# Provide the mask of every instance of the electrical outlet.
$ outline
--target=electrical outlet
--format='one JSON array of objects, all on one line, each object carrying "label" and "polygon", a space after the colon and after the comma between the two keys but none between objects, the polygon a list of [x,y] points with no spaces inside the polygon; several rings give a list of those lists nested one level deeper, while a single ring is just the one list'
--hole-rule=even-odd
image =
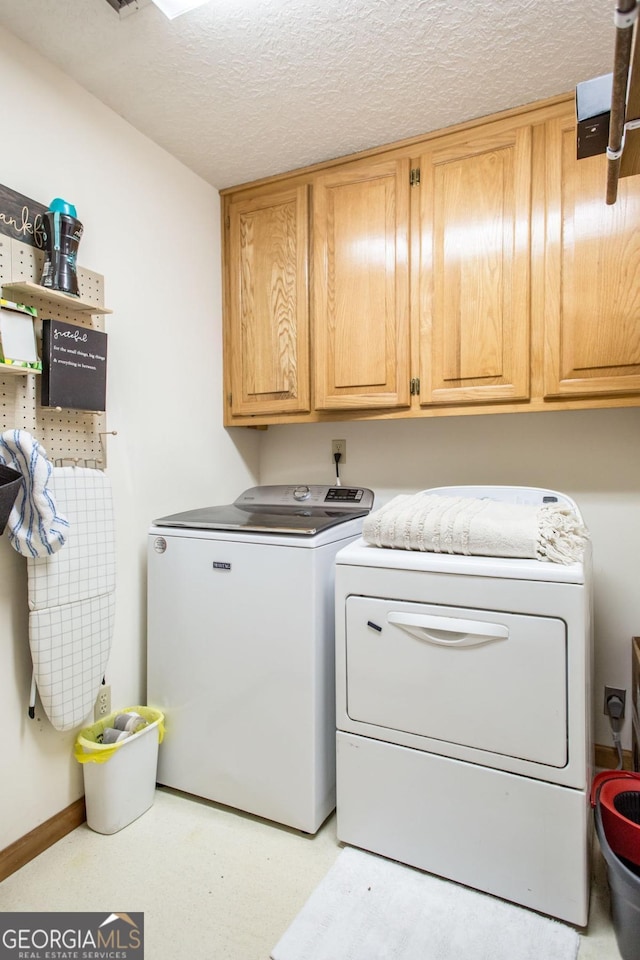
[{"label": "electrical outlet", "polygon": [[603,710],[604,714],[610,716],[611,714],[609,703],[610,698],[617,697],[622,701],[622,713],[618,719],[623,719],[625,715],[626,694],[626,690],[621,688],[616,688],[605,686],[604,691],[604,708]]},{"label": "electrical outlet", "polygon": [[334,455],[338,453],[340,454],[339,466],[346,464],[346,441],[343,439],[335,439],[331,441],[332,461],[335,463]]},{"label": "electrical outlet", "polygon": [[111,711],[111,689],[109,685],[102,684],[100,688],[94,707],[94,718],[97,722],[107,716]]}]

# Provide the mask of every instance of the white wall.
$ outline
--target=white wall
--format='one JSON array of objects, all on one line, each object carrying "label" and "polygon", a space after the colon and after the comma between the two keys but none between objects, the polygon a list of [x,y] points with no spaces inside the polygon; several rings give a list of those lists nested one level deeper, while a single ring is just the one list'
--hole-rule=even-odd
[{"label": "white wall", "polygon": [[[74,203],[84,227],[78,262],[105,276],[105,302],[114,312],[108,323],[108,427],[119,433],[108,439],[108,473],[113,483],[117,529],[117,617],[107,680],[112,686],[113,707],[145,701],[145,556],[147,528],[153,517],[207,503],[226,502],[257,479],[259,437],[253,431],[236,431],[233,441],[222,426],[219,198],[218,193],[0,27],[0,88],[3,92],[0,182],[44,205],[58,195]],[[0,809],[0,850],[82,795],[82,770],[72,757],[73,734],[55,733],[38,704],[36,720],[27,719],[30,672],[28,641],[25,560],[12,550],[6,536],[0,537],[0,727],[2,734]]]},{"label": "white wall", "polygon": [[[602,712],[604,684],[626,688],[630,697],[631,671],[630,637],[640,633],[640,409],[629,409],[458,417],[412,421],[387,421],[270,427],[261,444],[261,482],[331,482],[334,476],[330,440],[344,438],[347,442],[347,465],[340,471],[343,483],[372,487],[378,506],[397,494],[442,485],[470,483],[517,484],[551,488],[573,496],[582,511],[592,539],[595,588],[595,677],[593,710],[596,742],[611,745],[610,730]],[[630,724],[627,719],[623,733],[623,746],[630,748]]]}]

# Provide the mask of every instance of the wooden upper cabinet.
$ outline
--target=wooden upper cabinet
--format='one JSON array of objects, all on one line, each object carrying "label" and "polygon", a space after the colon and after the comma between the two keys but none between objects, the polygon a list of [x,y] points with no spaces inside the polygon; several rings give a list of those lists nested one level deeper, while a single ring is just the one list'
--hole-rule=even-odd
[{"label": "wooden upper cabinet", "polygon": [[420,160],[420,338],[420,404],[489,402],[529,397],[531,158],[531,127],[510,129],[498,123],[464,140],[459,135],[440,139]]},{"label": "wooden upper cabinet", "polygon": [[227,382],[232,416],[309,412],[308,198],[308,186],[304,185],[296,188],[230,203],[228,208],[227,287],[228,304],[226,320],[226,364],[230,369]]},{"label": "wooden upper cabinet", "polygon": [[640,179],[628,178],[619,180],[617,202],[612,205],[605,204],[606,160],[604,154],[576,161],[575,119],[572,115],[551,121],[547,124],[547,204],[544,287],[545,293],[545,397],[632,393],[640,391],[640,199]]},{"label": "wooden upper cabinet", "polygon": [[318,410],[388,408],[409,405],[409,284],[408,261],[409,201],[409,159],[392,159],[336,170],[317,176],[313,183],[313,340],[315,355],[315,406]]},{"label": "wooden upper cabinet", "polygon": [[619,179],[616,204],[606,205],[606,155],[577,160],[574,98],[561,97],[364,154],[223,191],[225,226],[224,263],[224,331],[225,423],[248,425],[354,418],[428,417],[464,413],[640,405],[640,175]]}]

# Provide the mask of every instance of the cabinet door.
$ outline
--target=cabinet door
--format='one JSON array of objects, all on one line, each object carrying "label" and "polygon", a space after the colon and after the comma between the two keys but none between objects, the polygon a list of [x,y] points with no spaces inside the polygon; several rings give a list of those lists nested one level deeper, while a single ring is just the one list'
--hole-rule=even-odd
[{"label": "cabinet door", "polygon": [[611,206],[605,203],[606,157],[601,155],[576,161],[576,135],[573,115],[547,123],[547,208],[545,250],[545,396],[572,396],[640,392],[640,179],[631,177],[619,181],[617,202]]},{"label": "cabinet door", "polygon": [[488,402],[528,398],[529,392],[529,293],[531,162],[531,128],[526,126],[511,130],[498,123],[465,140],[458,135],[442,138],[421,158],[420,237],[420,400],[422,404]]},{"label": "cabinet door", "polygon": [[407,159],[373,163],[321,175],[314,181],[313,280],[313,310],[315,362],[315,407],[320,410],[395,407],[409,404],[409,294],[408,261],[409,163]]},{"label": "cabinet door", "polygon": [[305,412],[309,410],[308,235],[308,189],[306,185],[290,190],[231,203],[229,209],[227,359],[230,369],[231,414],[236,415]]}]

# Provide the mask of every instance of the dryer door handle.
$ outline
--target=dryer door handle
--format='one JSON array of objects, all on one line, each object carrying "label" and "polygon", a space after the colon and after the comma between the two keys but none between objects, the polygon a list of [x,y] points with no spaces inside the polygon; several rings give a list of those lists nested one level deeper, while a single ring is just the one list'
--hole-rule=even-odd
[{"label": "dryer door handle", "polygon": [[479,621],[428,615],[390,612],[387,617],[388,623],[394,624],[419,639],[445,646],[474,646],[509,638],[509,629],[506,625]]}]

